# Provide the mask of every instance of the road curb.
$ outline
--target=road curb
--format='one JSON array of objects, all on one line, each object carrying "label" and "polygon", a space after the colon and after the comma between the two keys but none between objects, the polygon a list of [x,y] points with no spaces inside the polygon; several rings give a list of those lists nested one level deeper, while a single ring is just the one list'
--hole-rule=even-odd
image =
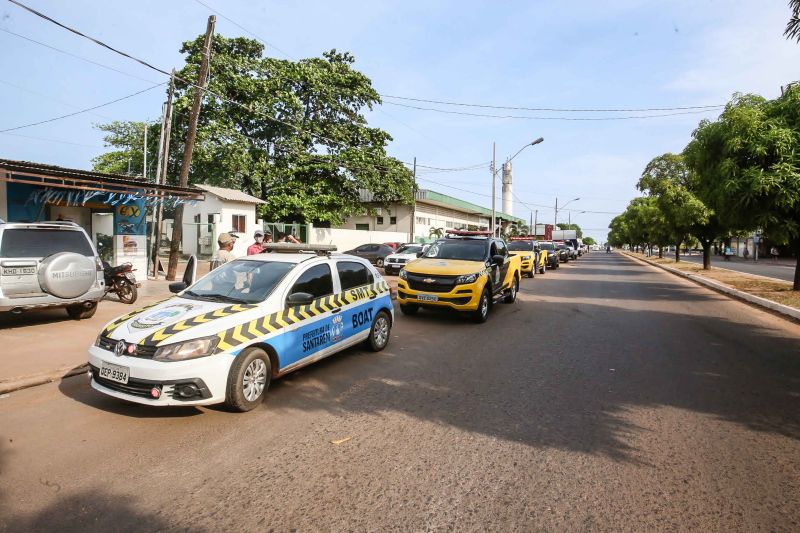
[{"label": "road curb", "polygon": [[704,286],[716,291],[746,302],[762,307],[777,313],[794,321],[800,322],[800,310],[760,297],[747,293],[713,280],[694,274],[690,274],[674,268],[649,261],[623,251],[623,255],[646,264],[656,267]]},{"label": "road curb", "polygon": [[39,374],[14,378],[7,381],[0,382],[0,394],[4,394],[18,391],[24,389],[60,380],[66,378],[85,373],[89,370],[88,363],[77,367],[67,368],[63,368],[55,371]]}]

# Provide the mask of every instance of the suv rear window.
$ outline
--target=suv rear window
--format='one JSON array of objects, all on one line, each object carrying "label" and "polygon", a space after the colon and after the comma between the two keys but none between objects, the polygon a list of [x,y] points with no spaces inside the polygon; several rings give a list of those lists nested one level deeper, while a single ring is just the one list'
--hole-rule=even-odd
[{"label": "suv rear window", "polygon": [[62,252],[72,252],[91,257],[95,255],[94,251],[83,232],[71,230],[27,229],[8,229],[3,232],[0,244],[0,258],[41,258]]}]

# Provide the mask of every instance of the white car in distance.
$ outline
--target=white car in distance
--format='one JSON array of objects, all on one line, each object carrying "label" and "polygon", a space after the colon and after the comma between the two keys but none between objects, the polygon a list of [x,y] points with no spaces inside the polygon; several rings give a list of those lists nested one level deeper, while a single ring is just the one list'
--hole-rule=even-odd
[{"label": "white car in distance", "polygon": [[428,244],[421,244],[409,243],[399,247],[396,252],[386,257],[384,263],[384,271],[386,275],[397,275],[402,268],[408,263],[420,257],[428,248]]}]

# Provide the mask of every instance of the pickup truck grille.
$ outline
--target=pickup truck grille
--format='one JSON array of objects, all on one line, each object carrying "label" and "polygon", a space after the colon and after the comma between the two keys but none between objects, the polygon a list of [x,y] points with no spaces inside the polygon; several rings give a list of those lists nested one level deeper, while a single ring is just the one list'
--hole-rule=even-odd
[{"label": "pickup truck grille", "polygon": [[409,288],[416,291],[420,291],[436,293],[441,293],[450,292],[455,287],[455,283],[457,276],[427,275],[412,274],[408,272],[407,277],[407,281]]}]

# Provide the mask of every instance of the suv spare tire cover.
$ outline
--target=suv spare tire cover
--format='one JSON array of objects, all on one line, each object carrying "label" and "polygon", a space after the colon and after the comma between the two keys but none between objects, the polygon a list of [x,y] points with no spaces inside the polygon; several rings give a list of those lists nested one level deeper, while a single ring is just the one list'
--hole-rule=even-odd
[{"label": "suv spare tire cover", "polygon": [[80,254],[69,252],[61,252],[47,257],[40,264],[38,274],[39,283],[43,291],[57,297],[64,298],[76,298],[86,293],[97,280],[97,272],[94,259]]}]

